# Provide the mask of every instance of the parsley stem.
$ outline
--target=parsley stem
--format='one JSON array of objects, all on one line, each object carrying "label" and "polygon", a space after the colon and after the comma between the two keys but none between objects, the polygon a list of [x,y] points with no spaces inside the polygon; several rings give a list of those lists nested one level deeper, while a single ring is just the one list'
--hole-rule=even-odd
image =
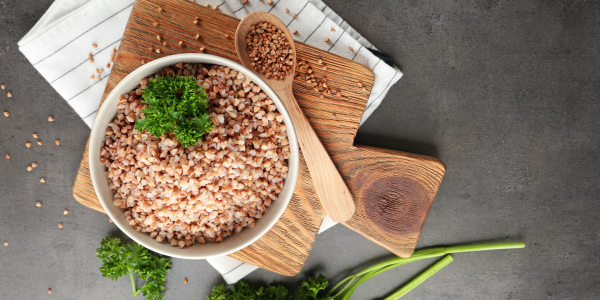
[{"label": "parsley stem", "polygon": [[129,272],[132,288],[133,293],[131,294],[135,297],[136,297],[138,292],[140,291],[136,291],[134,278],[133,275],[132,271],[130,270]]},{"label": "parsley stem", "polygon": [[406,294],[429,278],[443,268],[449,264],[453,261],[452,255],[447,255],[424,272],[419,275],[414,279],[404,286],[397,291],[385,298],[384,300],[394,300],[398,299]]}]

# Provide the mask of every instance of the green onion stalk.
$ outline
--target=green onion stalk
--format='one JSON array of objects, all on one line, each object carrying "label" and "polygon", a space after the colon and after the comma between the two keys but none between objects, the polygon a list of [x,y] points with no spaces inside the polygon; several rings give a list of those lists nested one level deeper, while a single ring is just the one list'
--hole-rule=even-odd
[{"label": "green onion stalk", "polygon": [[[509,249],[525,248],[524,242],[512,242],[510,243],[496,243],[460,246],[444,247],[437,247],[418,250],[413,253],[413,255],[407,258],[396,257],[382,263],[372,266],[345,278],[337,284],[328,292],[327,296],[331,296],[335,300],[348,300],[352,295],[359,285],[380,274],[402,265],[420,260],[444,256],[444,258],[396,292],[385,298],[385,300],[394,300],[399,298],[414,288],[441,269],[450,263],[454,259],[448,254],[454,253]],[[332,296],[330,295],[344,285],[337,293]]]}]

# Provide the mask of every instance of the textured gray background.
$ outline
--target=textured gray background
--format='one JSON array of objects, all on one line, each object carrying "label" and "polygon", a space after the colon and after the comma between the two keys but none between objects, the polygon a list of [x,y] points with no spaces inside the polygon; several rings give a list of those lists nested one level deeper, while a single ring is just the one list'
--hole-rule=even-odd
[{"label": "textured gray background", "polygon": [[[474,0],[470,1],[326,0],[325,2],[381,50],[395,58],[405,75],[392,89],[381,106],[359,131],[358,143],[440,157],[448,169],[420,239],[419,247],[491,241],[526,241],[525,250],[462,254],[455,255],[455,262],[407,295],[405,299],[597,299],[600,291],[599,193],[600,57],[600,1],[538,1]],[[0,299],[132,299],[128,278],[113,282],[100,276],[95,251],[101,238],[117,230],[107,217],[76,203],[70,192],[89,129],[18,51],[17,43],[51,5],[51,0],[0,0],[0,81],[15,95],[12,99],[0,94],[0,111],[10,111],[10,118],[0,117],[0,242],[10,241],[9,247],[0,246]],[[321,272],[336,281],[353,271],[392,256],[387,251],[341,225],[319,236],[302,274],[290,278],[259,270],[247,278],[254,283],[279,282],[294,288],[303,277]],[[223,281],[205,261],[175,260],[167,282],[167,299],[203,299],[212,286]],[[393,270],[361,286],[352,299],[380,299],[433,263],[429,261]],[[24,145],[35,131],[46,144],[26,149]],[[35,161],[40,165],[30,173],[25,167]],[[55,123],[46,122],[48,114],[55,116]],[[58,138],[63,142],[59,148],[52,142]],[[3,158],[6,151],[13,156],[9,161]],[[40,176],[48,179],[46,184],[38,183]],[[67,207],[71,213],[65,217],[61,212]],[[50,286],[54,291],[50,297],[45,291]],[[33,205],[42,200],[42,209]],[[183,286],[183,277],[191,282]]]}]

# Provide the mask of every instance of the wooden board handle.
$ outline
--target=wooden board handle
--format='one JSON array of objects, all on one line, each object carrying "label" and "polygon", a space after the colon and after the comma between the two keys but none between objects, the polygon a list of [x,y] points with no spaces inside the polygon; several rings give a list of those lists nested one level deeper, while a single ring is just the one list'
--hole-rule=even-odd
[{"label": "wooden board handle", "polygon": [[349,189],[315,131],[305,116],[294,97],[291,87],[279,89],[277,93],[284,104],[292,120],[298,139],[298,141],[304,155],[312,180],[320,201],[326,214],[333,220],[337,222],[344,222],[350,219],[354,215],[355,209],[354,199]]}]

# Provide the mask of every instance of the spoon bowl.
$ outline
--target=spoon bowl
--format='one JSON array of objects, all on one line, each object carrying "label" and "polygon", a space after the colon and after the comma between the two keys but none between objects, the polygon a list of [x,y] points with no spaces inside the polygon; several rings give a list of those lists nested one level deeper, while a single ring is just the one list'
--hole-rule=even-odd
[{"label": "spoon bowl", "polygon": [[[296,51],[293,37],[283,22],[272,14],[264,12],[253,12],[241,20],[236,31],[235,40],[235,47],[242,65],[251,70],[252,70],[259,76],[272,88],[276,91],[292,88],[296,62]],[[256,24],[260,22],[266,22],[276,26],[279,29],[281,29],[285,37],[290,44],[290,48],[292,51],[292,58],[293,62],[290,74],[286,74],[285,78],[281,80],[266,77],[265,75],[255,71],[252,65],[251,59],[246,47],[247,44],[246,39],[247,34],[249,33],[253,24]]]}]

